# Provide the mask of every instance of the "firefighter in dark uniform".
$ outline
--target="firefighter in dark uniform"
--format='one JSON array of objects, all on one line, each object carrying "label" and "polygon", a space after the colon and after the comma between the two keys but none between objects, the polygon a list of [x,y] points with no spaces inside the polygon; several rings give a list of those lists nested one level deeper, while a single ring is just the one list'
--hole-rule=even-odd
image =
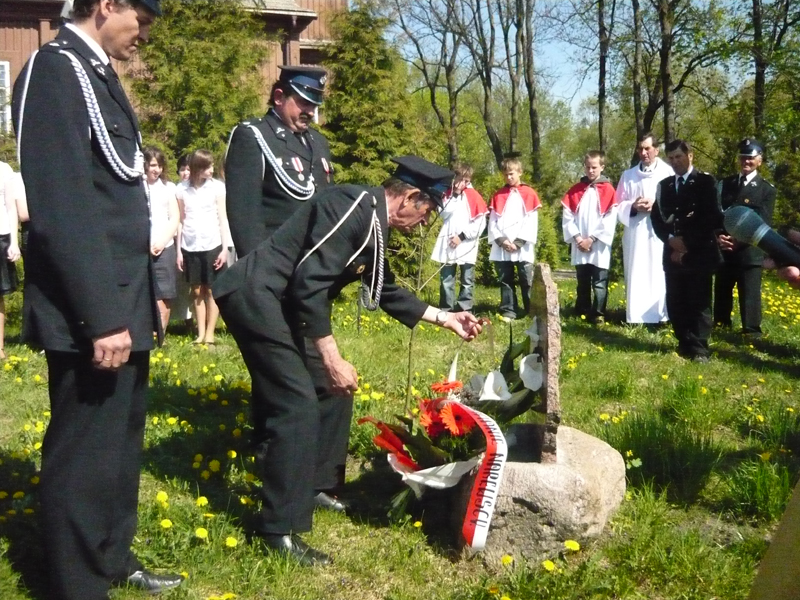
[{"label": "firefighter in dark uniform", "polygon": [[321,358],[328,386],[334,393],[351,395],[358,386],[356,369],[340,356],[331,329],[331,303],[346,284],[361,280],[367,309],[381,309],[410,328],[422,320],[435,323],[468,340],[481,332],[477,319],[468,312],[448,313],[426,304],[396,284],[385,256],[390,227],[408,233],[420,224],[425,224],[430,213],[441,205],[441,197],[452,182],[452,172],[416,157],[401,157],[394,175],[378,188],[349,185],[330,187],[302,205],[271,238],[234,265],[214,284],[214,295],[226,322],[241,351],[253,381],[251,406],[254,418],[265,414],[266,450],[257,460],[263,484],[263,504],[256,532],[266,548],[292,556],[303,564],[329,564],[329,556],[307,546],[297,534],[310,530],[314,505],[314,472],[319,436],[319,406],[314,381],[305,362],[306,349],[313,344]]},{"label": "firefighter in dark uniform", "polygon": [[[326,72],[319,67],[282,66],[279,80],[273,86],[270,98],[271,107],[265,116],[240,123],[233,129],[226,157],[226,180],[227,210],[233,242],[240,257],[246,255],[267,239],[297,210],[318,192],[332,183],[333,170],[328,143],[323,135],[311,127],[317,108],[322,104]],[[315,503],[325,508],[344,512],[346,506],[334,494],[343,484],[352,411],[352,398],[333,396],[328,389],[322,363],[311,346],[308,353],[309,366],[315,381],[320,402],[320,452],[316,469],[317,477]],[[265,435],[262,416],[254,420],[253,442],[258,452],[262,452]]]},{"label": "firefighter in dark uniform", "polygon": [[[737,286],[743,334],[760,336],[762,319],[761,294],[762,263],[765,257],[764,252],[754,246],[739,242],[723,231],[718,234],[718,242],[721,249],[724,262],[716,276],[714,288],[714,322],[719,326],[730,327],[733,304],[733,286]],[[754,139],[749,138],[741,141],[738,148],[739,153],[740,173],[724,178],[718,185],[718,194],[721,207],[724,211],[733,206],[745,206],[755,211],[769,226],[772,222],[776,195],[776,189],[757,172],[762,163],[763,147]]]},{"label": "firefighter in dark uniform", "polygon": [[111,584],[127,584],[154,593],[175,587],[183,581],[181,575],[159,575],[146,571],[131,549],[137,526],[137,508],[148,389],[149,351],[153,346],[153,332],[160,330],[153,285],[148,201],[143,183],[144,167],[138,121],[109,59],[129,60],[140,41],[147,40],[151,24],[161,12],[158,0],[137,0],[125,3],[108,0],[74,0],[71,22],[29,59],[15,84],[12,105],[22,175],[26,189],[30,221],[23,308],[22,340],[43,351],[47,362],[51,417],[43,442],[40,495],[48,600],[106,599]]},{"label": "firefighter in dark uniform", "polygon": [[693,154],[688,142],[678,139],[666,144],[667,159],[676,174],[659,182],[656,193],[655,207],[651,214],[654,231],[664,244],[663,267],[665,272],[667,312],[679,345],[678,352],[681,356],[699,362],[708,362],[709,354],[708,340],[711,330],[712,279],[722,260],[714,231],[721,227],[722,215],[717,200],[714,176],[699,171],[692,166]]}]

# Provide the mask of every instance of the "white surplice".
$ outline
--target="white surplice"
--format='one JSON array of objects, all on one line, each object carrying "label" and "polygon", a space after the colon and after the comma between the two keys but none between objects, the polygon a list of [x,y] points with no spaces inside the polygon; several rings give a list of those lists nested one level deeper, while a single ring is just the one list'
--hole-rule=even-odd
[{"label": "white surplice", "polygon": [[631,216],[632,203],[639,197],[655,199],[657,185],[661,180],[674,175],[672,168],[662,160],[656,158],[650,168],[643,170],[640,164],[624,172],[617,187],[618,219],[624,226],[623,239],[623,260],[626,291],[626,318],[629,323],[657,323],[667,320],[665,279],[662,262],[663,244],[657,237],[653,229],[649,213],[641,213]]},{"label": "white surplice", "polygon": [[[524,262],[534,263],[535,257],[535,247],[538,231],[538,210],[525,211],[524,201],[516,189],[512,189],[506,202],[502,216],[491,210],[488,229],[488,238],[491,245],[490,260],[495,261]],[[509,252],[493,241],[504,237],[513,243],[516,239],[526,242],[514,252]]]},{"label": "white surplice", "polygon": [[[589,185],[584,193],[578,206],[577,214],[572,212],[568,207],[562,205],[562,229],[565,242],[570,243],[571,247],[571,265],[591,264],[603,269],[608,269],[610,265],[611,253],[611,246],[616,225],[617,207],[613,207],[604,215],[600,214],[599,206],[600,200],[596,187]],[[577,235],[596,238],[589,252],[583,252],[578,249],[577,244],[573,238]]]},{"label": "white surplice", "polygon": [[[486,225],[486,213],[471,218],[471,212],[466,193],[463,192],[457,195],[445,198],[440,214],[443,222],[431,256],[432,261],[445,264],[476,264],[480,237]],[[450,245],[450,238],[463,234],[464,238],[458,246],[453,249]]]}]

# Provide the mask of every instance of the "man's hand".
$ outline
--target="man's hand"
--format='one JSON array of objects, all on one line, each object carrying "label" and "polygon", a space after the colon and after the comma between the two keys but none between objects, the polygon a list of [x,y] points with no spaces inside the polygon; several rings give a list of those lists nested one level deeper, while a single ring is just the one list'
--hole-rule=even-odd
[{"label": "man's hand", "polygon": [[92,362],[95,367],[102,370],[116,370],[129,359],[132,343],[128,329],[114,331],[99,337],[93,338],[93,346],[94,350]]},{"label": "man's hand", "polygon": [[459,246],[461,242],[461,241],[460,237],[458,235],[454,235],[450,237],[449,241],[449,245],[451,248],[455,248]]},{"label": "man's hand", "polygon": [[151,245],[151,254],[153,257],[157,257],[163,252],[164,248],[163,244],[155,244]]},{"label": "man's hand", "polygon": [[741,244],[731,236],[724,234],[719,234],[717,237],[718,244],[722,252],[729,252],[734,250]]},{"label": "man's hand", "polygon": [[668,244],[671,249],[677,252],[684,254],[689,251],[688,250],[682,237],[683,236],[674,236],[668,240]]},{"label": "man's hand", "polygon": [[176,262],[179,273],[184,271],[184,261],[182,253],[180,249],[178,249],[177,254],[177,258]]},{"label": "man's hand", "polygon": [[654,202],[654,199],[647,198],[643,197],[640,197],[635,200],[633,204],[633,208],[639,213],[651,213]]},{"label": "man's hand", "polygon": [[[795,288],[800,289],[800,268],[793,266],[778,268],[776,272],[778,277],[788,282],[790,286]],[[786,238],[793,243],[800,246],[800,231],[794,230],[790,230],[787,234]],[[775,269],[776,265],[773,259],[769,258],[764,260],[763,267],[770,269]]]},{"label": "man's hand", "polygon": [[313,342],[322,359],[328,380],[329,389],[335,396],[351,396],[358,387],[358,378],[356,369],[340,356],[334,337],[332,335],[319,338],[313,338]]},{"label": "man's hand", "polygon": [[446,321],[442,326],[446,329],[450,330],[463,339],[467,341],[473,340],[482,330],[482,321],[477,318],[471,313],[467,311],[453,313],[449,313]]}]

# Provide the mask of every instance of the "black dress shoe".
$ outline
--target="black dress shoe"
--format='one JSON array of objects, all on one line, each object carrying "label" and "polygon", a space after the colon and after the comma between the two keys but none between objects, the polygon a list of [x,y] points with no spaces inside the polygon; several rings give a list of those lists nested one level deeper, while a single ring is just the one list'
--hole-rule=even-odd
[{"label": "black dress shoe", "polygon": [[178,587],[183,581],[183,576],[176,574],[161,575],[142,570],[139,570],[130,575],[127,579],[128,586],[143,590],[151,594],[157,594],[164,591]]},{"label": "black dress shoe", "polygon": [[336,497],[328,494],[325,492],[319,492],[314,498],[314,502],[315,506],[328,510],[342,513],[346,512],[348,505]]},{"label": "black dress shoe", "polygon": [[262,542],[267,549],[272,550],[293,558],[299,562],[303,566],[329,565],[333,562],[330,556],[309,546],[297,535],[265,534],[260,535]]}]

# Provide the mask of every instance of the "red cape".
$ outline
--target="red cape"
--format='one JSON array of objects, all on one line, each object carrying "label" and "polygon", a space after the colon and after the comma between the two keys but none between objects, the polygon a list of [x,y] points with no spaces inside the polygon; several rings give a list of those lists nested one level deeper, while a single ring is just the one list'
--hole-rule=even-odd
[{"label": "red cape", "polygon": [[[523,200],[525,213],[536,210],[541,207],[541,203],[535,190],[525,184],[521,184],[516,188]],[[512,188],[508,184],[495,193],[491,201],[491,209],[501,216],[503,215],[504,209]]]},{"label": "red cape", "polygon": [[580,182],[571,187],[562,199],[562,205],[574,213],[577,213],[578,207],[583,196],[586,190],[590,185],[594,185],[597,190],[599,197],[599,211],[601,215],[607,214],[612,207],[616,205],[616,196],[615,189],[611,183],[607,181],[603,181],[595,184],[589,184],[585,182]]},{"label": "red cape", "polygon": [[[479,193],[473,187],[466,187],[463,192],[466,196],[467,202],[470,209],[470,219],[473,220],[479,216],[484,215],[489,211],[486,204]],[[452,189],[448,189],[446,193],[448,200],[452,193]]]}]

